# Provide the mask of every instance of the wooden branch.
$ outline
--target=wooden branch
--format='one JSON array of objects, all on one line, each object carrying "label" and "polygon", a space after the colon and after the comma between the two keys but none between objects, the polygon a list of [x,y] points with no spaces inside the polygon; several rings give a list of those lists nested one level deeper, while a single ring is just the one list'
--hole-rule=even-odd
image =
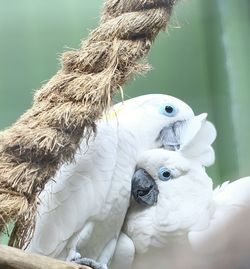
[{"label": "wooden branch", "polygon": [[54,259],[44,256],[36,254],[25,252],[21,250],[14,248],[2,245],[0,245],[0,269],[90,269],[90,267],[85,267],[87,266],[80,265],[73,263],[66,262]]}]

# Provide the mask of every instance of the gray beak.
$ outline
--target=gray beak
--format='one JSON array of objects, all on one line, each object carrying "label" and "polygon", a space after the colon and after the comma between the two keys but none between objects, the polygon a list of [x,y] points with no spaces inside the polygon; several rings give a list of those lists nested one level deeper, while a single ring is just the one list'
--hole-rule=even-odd
[{"label": "gray beak", "polygon": [[162,129],[159,135],[158,140],[160,140],[161,144],[162,144],[163,148],[168,150],[175,151],[179,149],[180,147],[180,136],[185,125],[186,125],[186,121],[177,121],[171,125]]},{"label": "gray beak", "polygon": [[138,203],[145,206],[151,206],[158,202],[157,201],[157,200],[159,192],[158,187],[153,178],[143,169],[138,169],[134,174],[132,180],[132,195],[137,203]]}]

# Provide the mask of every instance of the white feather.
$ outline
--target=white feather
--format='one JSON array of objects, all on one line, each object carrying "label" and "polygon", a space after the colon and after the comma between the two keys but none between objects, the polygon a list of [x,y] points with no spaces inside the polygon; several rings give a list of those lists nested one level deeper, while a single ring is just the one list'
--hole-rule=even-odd
[{"label": "white feather", "polygon": [[[208,221],[207,228],[201,231],[197,232],[191,231],[189,234],[189,239],[194,249],[201,251],[205,251],[207,249],[201,248],[207,240],[212,238],[216,238],[216,234],[227,225],[238,214],[246,207],[249,206],[250,198],[250,177],[246,177],[237,180],[231,183],[227,182],[223,183],[222,186],[218,187],[214,190],[212,203],[214,207],[212,216]],[[214,252],[219,251],[220,243],[216,244],[217,248],[218,249],[214,249]]]},{"label": "white feather", "polygon": [[180,149],[183,154],[188,158],[197,159],[201,164],[205,166],[209,166],[213,164],[215,159],[215,156],[213,148],[211,146],[216,137],[216,130],[214,126],[211,122],[206,121],[207,114],[205,113],[195,117],[188,122],[185,129],[183,132],[181,137],[182,145]]}]

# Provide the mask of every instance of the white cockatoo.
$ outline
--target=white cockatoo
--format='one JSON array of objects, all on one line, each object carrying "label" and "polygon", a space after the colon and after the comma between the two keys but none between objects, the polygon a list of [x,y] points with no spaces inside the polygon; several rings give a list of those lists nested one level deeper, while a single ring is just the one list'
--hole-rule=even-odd
[{"label": "white cockatoo", "polygon": [[212,124],[206,121],[206,114],[202,114],[182,132],[180,137],[181,145],[178,151],[170,151],[163,149],[154,149],[143,152],[139,157],[135,172],[132,179],[132,195],[131,204],[127,214],[121,235],[118,242],[116,251],[111,264],[111,269],[136,269],[157,267],[160,260],[166,260],[166,266],[168,254],[171,256],[175,245],[184,244],[188,241],[188,232],[192,230],[203,229],[210,218],[213,210],[213,198],[212,181],[206,173],[204,166],[210,166],[214,161],[214,152],[211,145],[216,136],[216,131]]},{"label": "white cockatoo", "polygon": [[131,187],[131,181],[137,161],[138,156],[145,150],[162,147],[176,150],[180,145],[180,133],[189,120],[195,118],[192,109],[186,104],[180,100],[170,96],[158,94],[153,94],[139,97],[117,104],[97,122],[97,133],[87,141],[83,140],[73,162],[62,166],[54,178],[45,187],[39,198],[40,203],[36,220],[36,225],[33,237],[26,250],[64,260],[70,260],[83,257],[79,262],[98,268],[106,268],[113,254],[129,203]]},{"label": "white cockatoo", "polygon": [[132,180],[132,197],[131,202],[110,268],[115,269],[125,269],[170,268],[172,256],[183,248],[198,251],[207,238],[215,235],[226,222],[236,214],[242,205],[247,205],[250,199],[250,178],[244,178],[231,183],[226,183],[213,191],[212,179],[207,175],[204,167],[211,165],[214,161],[214,152],[211,145],[216,136],[216,130],[210,122],[205,121],[205,116],[201,115],[194,125],[190,125],[180,138],[181,144],[179,151],[170,151],[162,149],[155,149],[146,151],[139,156],[137,167]]}]

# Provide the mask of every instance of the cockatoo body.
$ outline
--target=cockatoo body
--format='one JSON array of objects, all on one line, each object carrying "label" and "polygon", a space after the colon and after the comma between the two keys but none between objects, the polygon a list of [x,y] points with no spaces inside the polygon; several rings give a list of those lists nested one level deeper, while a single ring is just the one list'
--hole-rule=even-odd
[{"label": "cockatoo body", "polygon": [[28,251],[30,251],[65,260],[70,260],[83,256],[87,265],[93,265],[94,261],[88,260],[89,258],[96,261],[105,267],[112,257],[129,203],[131,186],[131,180],[137,161],[138,156],[144,151],[153,148],[161,147],[178,148],[180,144],[179,136],[183,127],[188,120],[194,117],[192,109],[182,101],[173,97],[165,95],[145,95],[116,105],[97,122],[97,133],[87,141],[83,139],[79,150],[75,155],[74,162],[63,165],[57,173],[53,181],[49,182],[39,197],[40,203],[38,210],[36,226],[32,240],[28,247]]}]

